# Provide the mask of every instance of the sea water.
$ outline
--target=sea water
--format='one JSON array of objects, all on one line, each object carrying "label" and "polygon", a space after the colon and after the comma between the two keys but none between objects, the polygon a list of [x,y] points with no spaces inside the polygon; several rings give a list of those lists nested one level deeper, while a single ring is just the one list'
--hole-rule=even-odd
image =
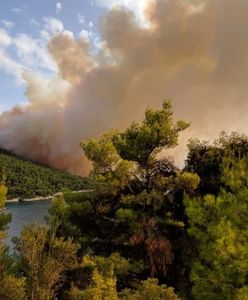
[{"label": "sea water", "polygon": [[12,248],[13,246],[12,242],[12,238],[19,235],[24,226],[31,223],[41,223],[45,224],[44,217],[48,214],[48,210],[51,204],[51,200],[45,200],[41,201],[28,202],[16,203],[6,203],[6,213],[12,213],[12,221],[9,225],[8,234],[6,244]]}]

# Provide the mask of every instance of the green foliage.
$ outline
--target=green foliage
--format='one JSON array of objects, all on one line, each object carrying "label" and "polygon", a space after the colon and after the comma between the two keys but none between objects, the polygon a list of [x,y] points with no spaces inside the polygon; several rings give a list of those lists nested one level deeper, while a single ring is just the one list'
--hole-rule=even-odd
[{"label": "green foliage", "polygon": [[112,253],[109,257],[97,256],[91,256],[87,255],[83,257],[83,261],[82,264],[84,267],[88,267],[99,270],[100,272],[106,276],[113,271],[115,275],[120,276],[127,275],[131,266],[128,260],[122,257],[121,256],[120,254],[116,252],[117,253]]},{"label": "green foliage", "polygon": [[0,248],[5,238],[5,231],[7,228],[8,223],[11,221],[11,215],[9,214],[5,214],[4,211],[5,204],[7,192],[8,192],[8,189],[4,183],[0,183]]},{"label": "green foliage", "polygon": [[158,285],[158,280],[154,279],[149,279],[142,281],[136,289],[125,289],[118,293],[116,287],[116,281],[115,277],[112,272],[107,276],[105,276],[96,269],[93,272],[91,284],[84,290],[80,290],[74,287],[72,287],[69,293],[69,300],[179,300],[179,298],[174,292],[173,288],[167,288],[166,285]]},{"label": "green foliage", "polygon": [[179,174],[178,179],[178,183],[180,188],[187,191],[193,191],[197,189],[199,185],[200,181],[199,175],[187,172],[182,172],[184,173]]},{"label": "green foliage", "polygon": [[3,211],[5,204],[6,197],[8,189],[7,188],[3,181],[0,185],[0,299],[9,300],[22,300],[26,299],[25,292],[25,288],[24,284],[25,282],[25,278],[17,278],[11,274],[9,274],[9,270],[11,267],[12,263],[8,254],[8,250],[4,243],[5,242],[7,225],[11,219],[11,214],[5,214]]},{"label": "green foliage", "polygon": [[173,288],[167,288],[166,285],[158,285],[158,281],[155,279],[147,279],[146,281],[142,281],[140,285],[137,290],[129,290],[127,289],[123,291],[120,295],[120,299],[123,300],[179,300],[179,298],[174,292]]},{"label": "green foliage", "polygon": [[248,287],[247,285],[238,290],[235,296],[235,300],[248,300]]},{"label": "green foliage", "polygon": [[3,210],[3,209],[5,205],[6,198],[8,190],[8,188],[4,185],[6,184],[1,183],[0,186],[0,211]]},{"label": "green foliage", "polygon": [[76,254],[78,250],[78,245],[73,243],[71,239],[67,240],[60,238],[55,238],[55,235],[44,226],[35,224],[32,224],[25,227],[22,231],[19,238],[15,239],[15,245],[16,253],[18,258],[20,271],[23,273],[26,278],[26,286],[29,299],[34,300],[46,300],[53,299],[60,283],[64,280],[64,275],[66,271],[74,266],[76,262]]},{"label": "green foliage", "polygon": [[0,299],[7,300],[23,300],[27,299],[25,291],[25,279],[23,278],[17,278],[11,275],[6,274],[1,278],[0,279]]},{"label": "green foliage", "polygon": [[229,135],[223,131],[217,141],[216,139],[213,145],[212,145],[205,141],[202,142],[197,139],[190,140],[188,146],[189,150],[186,162],[185,170],[189,172],[198,174],[201,180],[199,186],[199,192],[202,194],[212,194],[217,195],[222,187],[224,187],[224,183],[222,180],[223,164],[227,157],[234,157],[238,159],[243,157],[248,156],[248,137],[237,133],[233,133]]},{"label": "green foliage", "polygon": [[116,285],[116,280],[112,272],[107,276],[103,276],[96,268],[93,272],[92,277],[92,281],[91,283],[85,290],[81,291],[78,289],[73,287],[69,293],[69,299],[72,300],[117,300],[119,299],[117,294]]},{"label": "green foliage", "polygon": [[[248,209],[248,137],[234,133],[228,135],[223,132],[213,145],[197,140],[190,141],[188,158],[184,170],[180,171],[169,158],[161,158],[161,151],[176,146],[179,133],[189,126],[184,120],[174,123],[170,102],[165,102],[161,110],[147,109],[142,123],[134,123],[123,132],[111,131],[99,138],[82,142],[83,151],[94,166],[90,176],[93,180],[85,180],[26,161],[3,151],[0,155],[3,173],[7,175],[11,195],[46,195],[62,189],[66,193],[53,199],[47,220],[47,227],[35,224],[25,227],[15,242],[15,256],[11,258],[4,243],[9,216],[2,211],[6,197],[7,191],[5,184],[0,184],[0,299],[15,300],[15,299],[48,300],[54,299],[69,300],[177,300],[179,294],[183,299],[230,300],[248,300],[248,236],[247,231]],[[88,192],[70,193],[70,189],[82,189],[90,182],[94,182],[94,189]]]},{"label": "green foliage", "polygon": [[130,179],[133,175],[135,170],[135,166],[131,162],[124,160],[119,156],[113,143],[113,139],[116,134],[116,131],[110,131],[97,140],[93,139],[82,143],[83,150],[88,159],[92,161],[93,165],[93,169],[91,174],[98,182],[101,186],[105,187],[107,186],[111,193],[117,193],[119,190],[127,185]]},{"label": "green foliage", "polygon": [[90,185],[88,180],[79,176],[75,176],[63,171],[58,170],[33,162],[29,161],[3,149],[0,149],[0,169],[4,174],[6,178],[6,184],[8,187],[8,198],[21,197],[46,196],[51,195],[64,189],[75,190],[80,190],[89,188]]},{"label": "green foliage", "polygon": [[[187,173],[182,174],[176,168],[171,160],[157,156],[162,150],[176,146],[179,133],[188,127],[187,122],[181,121],[174,124],[170,102],[165,102],[161,110],[146,109],[144,121],[139,124],[134,123],[124,132],[111,131],[100,138],[82,142],[84,152],[93,165],[91,175],[96,181],[94,192],[77,195],[65,194],[65,201],[68,205],[58,232],[62,235],[71,236],[81,243],[81,251],[83,255],[90,253],[90,257],[94,257],[94,266],[101,272],[102,276],[106,276],[106,265],[109,266],[113,254],[118,253],[122,262],[128,262],[127,266],[121,271],[116,269],[117,260],[113,265],[117,281],[118,290],[128,286],[134,287],[140,279],[151,277],[159,278],[161,282],[172,283],[178,287],[183,283],[182,274],[179,266],[181,262],[181,250],[179,246],[185,242],[185,233],[183,212],[184,208],[182,199],[183,191],[193,192],[199,182],[198,176]],[[172,280],[172,270],[176,270],[175,276]],[[74,288],[81,288],[79,285]]]},{"label": "green foliage", "polygon": [[117,164],[120,158],[116,152],[116,150],[112,142],[112,138],[115,133],[114,130],[103,135],[100,140],[92,139],[86,142],[82,142],[82,146],[84,150],[85,154],[88,158],[90,160],[93,162],[93,166],[94,174],[103,175],[112,171],[113,171]]},{"label": "green foliage", "polygon": [[248,158],[245,156],[239,160],[235,157],[226,157],[223,161],[223,173],[221,180],[225,185],[227,189],[222,189],[217,196],[208,195],[201,198],[186,198],[185,202],[186,206],[186,212],[189,218],[190,223],[189,234],[195,238],[198,243],[198,250],[199,254],[193,265],[191,273],[191,277],[194,284],[192,291],[195,299],[237,299],[234,297],[244,297],[239,295],[245,295],[246,291],[244,287],[247,283],[248,271],[248,236],[247,232],[248,206],[248,187],[247,183],[248,169]]},{"label": "green foliage", "polygon": [[189,126],[189,124],[183,121],[178,121],[174,126],[172,116],[171,103],[167,101],[163,103],[163,110],[157,110],[147,109],[145,113],[145,118],[141,124],[133,123],[124,133],[116,134],[113,137],[114,146],[120,156],[124,159],[136,162],[142,166],[146,166],[151,159],[163,149],[171,148],[177,145],[178,134]]}]

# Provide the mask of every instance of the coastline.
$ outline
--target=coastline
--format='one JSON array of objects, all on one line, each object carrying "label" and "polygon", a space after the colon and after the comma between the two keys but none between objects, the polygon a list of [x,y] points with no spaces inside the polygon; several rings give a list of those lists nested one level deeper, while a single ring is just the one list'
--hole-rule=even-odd
[{"label": "coastline", "polygon": [[28,202],[43,201],[47,200],[51,200],[56,196],[45,196],[47,197],[42,197],[26,198],[19,198],[9,199],[5,201],[6,204],[17,203]]},{"label": "coastline", "polygon": [[[43,196],[39,196],[31,198],[19,198],[7,199],[5,202],[6,204],[17,203],[29,202],[44,201],[52,200],[55,197],[63,195],[63,192],[58,192],[53,195],[49,195],[44,197]],[[71,191],[69,192],[71,193],[82,193],[93,192],[93,190],[91,189],[87,190]]]}]

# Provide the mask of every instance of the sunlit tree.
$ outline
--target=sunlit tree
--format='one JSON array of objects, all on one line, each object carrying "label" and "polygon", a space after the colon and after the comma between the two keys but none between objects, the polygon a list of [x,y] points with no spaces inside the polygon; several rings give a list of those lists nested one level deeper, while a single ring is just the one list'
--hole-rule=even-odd
[{"label": "sunlit tree", "polygon": [[[93,165],[91,176],[95,181],[95,192],[78,195],[65,195],[67,205],[62,224],[59,229],[60,234],[71,236],[81,242],[81,253],[86,255],[89,251],[96,256],[108,257],[113,253],[119,253],[121,257],[128,259],[131,266],[126,277],[121,280],[123,286],[132,284],[139,278],[157,277],[159,281],[180,286],[182,279],[180,252],[186,238],[185,234],[183,213],[184,209],[181,190],[193,191],[199,183],[199,177],[188,172],[182,173],[175,166],[172,160],[161,156],[161,151],[175,147],[180,133],[190,125],[183,121],[174,122],[171,105],[167,100],[161,110],[146,109],[144,120],[140,123],[133,123],[124,133],[113,130],[105,134],[98,139],[92,139],[81,142],[84,152]],[[118,273],[117,275],[117,285],[119,289]],[[177,274],[172,280],[172,273]]]},{"label": "sunlit tree", "polygon": [[187,197],[185,201],[187,214],[190,222],[189,233],[197,242],[197,254],[194,261],[191,272],[191,277],[193,284],[193,294],[196,299],[247,299],[248,295],[247,291],[248,265],[248,238],[247,231],[248,209],[248,156],[238,157],[233,155],[224,157],[221,169],[222,169],[221,181],[224,186],[216,196],[212,195],[207,195],[195,198]]},{"label": "sunlit tree", "polygon": [[26,285],[28,298],[32,300],[48,300],[53,299],[61,283],[64,279],[64,273],[75,265],[76,261],[76,253],[78,249],[78,244],[73,243],[71,239],[66,240],[62,238],[55,238],[44,225],[32,224],[25,227],[22,231],[19,238],[16,238],[15,243],[16,254],[19,262],[20,270],[26,279]]}]

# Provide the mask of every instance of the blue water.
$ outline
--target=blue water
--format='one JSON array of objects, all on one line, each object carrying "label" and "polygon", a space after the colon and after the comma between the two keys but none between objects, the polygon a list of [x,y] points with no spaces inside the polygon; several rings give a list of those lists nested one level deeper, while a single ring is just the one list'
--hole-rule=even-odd
[{"label": "blue water", "polygon": [[48,209],[51,204],[51,200],[46,200],[48,201],[41,201],[21,203],[10,203],[6,204],[6,212],[8,212],[12,214],[12,221],[9,225],[8,234],[6,242],[10,247],[12,247],[12,243],[11,241],[14,236],[18,236],[23,227],[28,224],[37,222],[41,223],[45,223],[44,217],[48,214]]}]

